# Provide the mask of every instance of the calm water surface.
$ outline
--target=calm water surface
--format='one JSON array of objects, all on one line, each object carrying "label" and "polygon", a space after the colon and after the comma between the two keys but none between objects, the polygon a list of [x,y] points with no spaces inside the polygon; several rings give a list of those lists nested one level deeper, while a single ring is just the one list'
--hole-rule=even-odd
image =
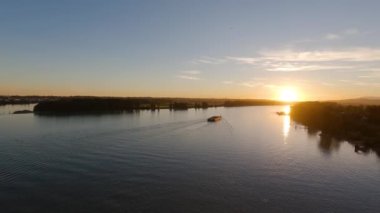
[{"label": "calm water surface", "polygon": [[[9,114],[10,108],[0,107],[0,212],[271,212],[380,212],[380,158],[373,153],[357,154],[351,144],[319,139],[318,134],[308,134],[305,129],[292,123],[287,116],[277,116],[274,112],[282,110],[282,107],[211,108],[206,110],[173,111],[163,110],[154,112],[148,111],[111,115],[58,116],[16,115]],[[221,114],[224,119],[219,123],[208,123],[204,120],[209,116]]]}]

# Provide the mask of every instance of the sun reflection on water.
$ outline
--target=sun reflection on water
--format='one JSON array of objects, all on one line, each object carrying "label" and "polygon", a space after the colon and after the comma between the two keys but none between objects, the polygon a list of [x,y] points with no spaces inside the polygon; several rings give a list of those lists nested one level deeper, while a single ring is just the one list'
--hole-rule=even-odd
[{"label": "sun reflection on water", "polygon": [[285,105],[287,106],[284,106],[283,111],[286,115],[289,115],[291,111],[291,107],[289,105]]},{"label": "sun reflection on water", "polygon": [[290,106],[284,106],[283,112],[285,112],[285,115],[283,117],[283,134],[284,144],[287,144],[287,138],[288,138],[291,125],[290,117],[289,115],[291,110]]}]

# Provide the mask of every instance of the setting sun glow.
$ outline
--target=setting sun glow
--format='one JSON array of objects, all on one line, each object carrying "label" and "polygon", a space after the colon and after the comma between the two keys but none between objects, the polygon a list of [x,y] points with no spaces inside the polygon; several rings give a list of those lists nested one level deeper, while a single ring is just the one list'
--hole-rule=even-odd
[{"label": "setting sun glow", "polygon": [[298,100],[298,96],[296,91],[294,89],[290,88],[285,88],[281,90],[280,93],[279,99],[282,101],[287,102],[293,102]]}]

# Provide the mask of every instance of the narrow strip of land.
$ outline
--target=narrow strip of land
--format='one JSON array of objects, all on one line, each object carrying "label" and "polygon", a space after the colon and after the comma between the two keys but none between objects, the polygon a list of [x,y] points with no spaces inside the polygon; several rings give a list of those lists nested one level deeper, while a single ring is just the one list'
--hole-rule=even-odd
[{"label": "narrow strip of land", "polygon": [[237,100],[221,99],[197,99],[175,98],[119,98],[97,97],[73,97],[69,98],[61,98],[43,101],[37,104],[33,110],[37,113],[70,113],[101,112],[112,112],[119,111],[142,110],[157,110],[162,109],[185,110],[191,108],[197,108],[222,107],[254,106],[277,105],[283,105],[287,103],[271,100],[261,100],[257,99],[255,100],[241,99]]}]

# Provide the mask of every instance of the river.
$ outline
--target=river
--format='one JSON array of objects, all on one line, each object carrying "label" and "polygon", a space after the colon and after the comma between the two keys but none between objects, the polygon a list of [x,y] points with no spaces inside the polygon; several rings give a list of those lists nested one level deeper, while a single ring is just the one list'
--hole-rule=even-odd
[{"label": "river", "polygon": [[[321,139],[318,133],[310,133],[302,126],[296,124],[287,116],[279,116],[274,112],[283,110],[284,106],[262,107],[210,108],[206,110],[171,111],[167,110],[98,115],[44,116],[29,114],[12,115],[8,113],[23,106],[1,106],[0,112],[0,212],[306,212],[377,212],[380,208],[380,158],[374,153],[363,154],[354,152],[354,147],[348,143]],[[223,115],[222,121],[210,124],[205,120],[211,115]]]}]

